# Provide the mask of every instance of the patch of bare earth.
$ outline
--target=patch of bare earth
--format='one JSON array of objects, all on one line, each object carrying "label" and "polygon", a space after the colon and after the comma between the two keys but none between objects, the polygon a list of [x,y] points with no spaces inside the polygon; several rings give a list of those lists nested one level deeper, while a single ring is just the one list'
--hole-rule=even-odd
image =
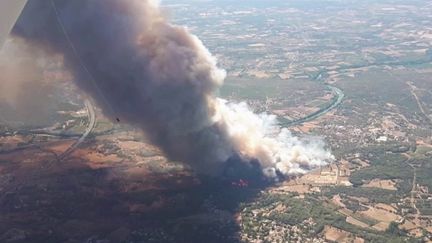
[{"label": "patch of bare earth", "polygon": [[361,211],[359,212],[362,216],[375,220],[379,222],[373,226],[373,228],[380,231],[384,231],[388,228],[389,224],[393,221],[398,221],[402,218],[400,216],[390,211],[386,210],[381,207],[375,207],[377,206],[373,207],[369,207],[369,209],[365,211]]},{"label": "patch of bare earth", "polygon": [[375,188],[379,188],[382,189],[395,191],[397,190],[395,182],[391,180],[387,180],[373,179],[368,184],[364,184],[363,187]]},{"label": "patch of bare earth", "polygon": [[369,228],[369,224],[368,226],[367,224],[360,221],[354,218],[349,216],[349,217],[346,218],[346,222],[360,227],[365,228]]},{"label": "patch of bare earth", "polygon": [[363,243],[364,239],[357,237],[351,233],[331,226],[325,226],[324,231],[324,236],[326,240],[334,242],[344,242],[342,243],[348,242]]}]

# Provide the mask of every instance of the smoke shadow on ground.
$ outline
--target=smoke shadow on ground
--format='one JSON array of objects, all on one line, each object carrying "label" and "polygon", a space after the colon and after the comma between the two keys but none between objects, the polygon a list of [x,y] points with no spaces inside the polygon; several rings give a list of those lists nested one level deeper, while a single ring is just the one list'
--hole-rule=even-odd
[{"label": "smoke shadow on ground", "polygon": [[[236,211],[240,203],[252,200],[262,188],[256,187],[239,187],[226,180],[194,177],[186,173],[163,173],[149,172],[138,179],[124,172],[136,169],[136,163],[128,163],[106,168],[93,168],[89,166],[90,162],[79,158],[72,158],[60,163],[48,164],[45,160],[41,162],[36,161],[26,162],[24,158],[7,160],[0,154],[1,183],[0,210],[0,242],[23,242],[238,242],[239,225],[236,219]],[[32,156],[32,151],[22,152],[18,155],[8,155],[8,158],[23,156]]]}]

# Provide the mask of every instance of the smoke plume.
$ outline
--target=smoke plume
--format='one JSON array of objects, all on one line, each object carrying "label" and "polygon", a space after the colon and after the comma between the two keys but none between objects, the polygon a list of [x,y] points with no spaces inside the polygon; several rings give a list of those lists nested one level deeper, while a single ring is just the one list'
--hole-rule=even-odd
[{"label": "smoke plume", "polygon": [[161,11],[156,0],[56,0],[50,1],[30,0],[13,30],[14,34],[49,52],[63,55],[68,69],[72,72],[78,86],[93,97],[106,115],[141,128],[152,143],[160,147],[168,158],[187,163],[198,172],[217,175],[223,172],[225,162],[234,157],[240,158],[246,164],[253,160],[258,161],[263,172],[270,177],[276,177],[276,174],[290,174],[303,173],[309,169],[324,164],[334,158],[321,141],[302,140],[291,135],[289,131],[278,126],[275,116],[254,114],[245,103],[235,104],[216,97],[215,93],[223,83],[225,76],[225,71],[218,68],[215,59],[204,46],[202,42],[185,28],[169,23]]}]

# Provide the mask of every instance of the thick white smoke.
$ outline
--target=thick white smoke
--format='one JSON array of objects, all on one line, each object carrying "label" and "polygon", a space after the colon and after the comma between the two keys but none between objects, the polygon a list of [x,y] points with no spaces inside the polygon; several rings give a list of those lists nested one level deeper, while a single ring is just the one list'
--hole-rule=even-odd
[{"label": "thick white smoke", "polygon": [[123,121],[142,128],[151,141],[162,149],[168,158],[187,163],[199,172],[217,175],[224,171],[225,162],[234,157],[240,157],[244,164],[257,159],[265,175],[276,178],[277,172],[286,175],[303,173],[312,168],[325,164],[334,158],[321,141],[301,140],[292,136],[288,130],[279,128],[275,115],[255,115],[245,103],[235,104],[218,98],[214,95],[224,81],[225,71],[218,68],[215,59],[196,36],[189,33],[187,29],[169,23],[159,9],[158,1],[146,0],[73,0],[54,0],[50,1],[30,0],[14,29],[13,33],[50,52],[63,54],[67,65],[73,74],[79,87],[91,95],[107,115],[112,118],[118,117]]},{"label": "thick white smoke", "polygon": [[265,174],[270,177],[277,177],[277,171],[284,175],[299,174],[305,173],[310,169],[325,165],[330,161],[334,160],[333,155],[329,151],[325,149],[325,145],[322,140],[316,139],[305,139],[301,140],[297,137],[293,136],[287,128],[281,128],[278,123],[275,115],[263,114],[256,114],[251,111],[246,103],[230,103],[225,100],[217,99],[216,112],[214,120],[223,125],[227,132],[235,149],[244,160],[251,159],[257,159],[260,163]]}]

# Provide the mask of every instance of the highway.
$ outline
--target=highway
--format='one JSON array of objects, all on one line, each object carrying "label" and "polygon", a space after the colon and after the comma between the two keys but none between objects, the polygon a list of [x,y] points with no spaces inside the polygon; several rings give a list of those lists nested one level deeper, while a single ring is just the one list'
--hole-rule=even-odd
[{"label": "highway", "polygon": [[[331,90],[334,96],[331,103],[325,107],[304,117],[291,121],[285,122],[281,122],[280,125],[284,127],[288,127],[297,125],[314,120],[324,115],[341,104],[345,96],[342,90],[334,86],[329,85],[323,77],[329,75],[325,75],[330,70],[322,70],[311,79],[314,81],[319,81],[326,84],[326,88]],[[396,67],[403,66],[411,66],[420,65],[432,62],[432,55],[424,60],[410,61],[395,61],[397,62],[390,61],[390,62],[359,64],[360,65],[349,65],[340,67],[330,71],[338,71],[338,72],[361,68],[373,67],[388,66]],[[432,119],[428,115],[424,114],[427,119],[432,123]],[[420,103],[418,101],[420,109],[423,109]],[[415,92],[411,91],[416,98]]]},{"label": "highway", "polygon": [[280,123],[282,127],[283,126],[286,127],[298,125],[307,122],[314,120],[324,115],[328,112],[340,105],[340,104],[343,100],[345,96],[343,92],[343,91],[336,87],[330,85],[326,85],[327,88],[332,91],[332,92],[334,96],[331,103],[329,104],[325,107],[319,110],[299,119],[287,122]]},{"label": "highway", "polygon": [[87,110],[87,112],[89,123],[85,131],[77,141],[73,143],[70,147],[61,154],[57,156],[59,157],[56,159],[60,162],[62,160],[75,150],[81,143],[85,141],[85,140],[88,136],[93,130],[96,124],[96,117],[94,108],[92,104],[89,100],[85,100],[85,106]]}]

